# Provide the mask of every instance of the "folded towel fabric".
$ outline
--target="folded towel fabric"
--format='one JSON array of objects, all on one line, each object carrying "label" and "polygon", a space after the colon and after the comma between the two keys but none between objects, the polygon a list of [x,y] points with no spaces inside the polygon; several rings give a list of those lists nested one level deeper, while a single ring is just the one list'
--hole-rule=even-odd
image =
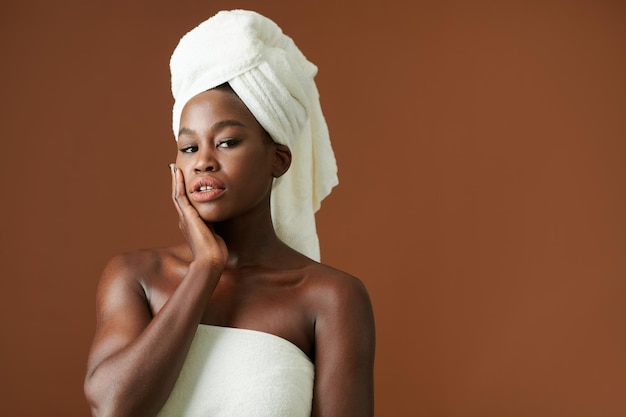
[{"label": "folded towel fabric", "polygon": [[199,325],[182,370],[169,399],[157,417],[298,417],[310,416],[312,403],[314,367],[307,356],[294,344],[275,335],[251,330],[204,325]]},{"label": "folded towel fabric", "polygon": [[319,209],[321,202],[338,182],[336,162],[330,142],[328,130],[320,105],[318,92],[314,79],[318,68],[306,59],[290,37],[286,36],[273,21],[255,12],[242,10],[221,11],[182,37],[170,60],[172,91],[175,101],[173,108],[173,132],[177,139],[181,113],[185,104],[196,95],[227,81],[262,126],[276,142],[288,146],[292,153],[292,164],[288,172],[274,182],[271,200],[272,217],[277,234],[286,243],[313,259],[319,260],[320,256],[314,213]]}]

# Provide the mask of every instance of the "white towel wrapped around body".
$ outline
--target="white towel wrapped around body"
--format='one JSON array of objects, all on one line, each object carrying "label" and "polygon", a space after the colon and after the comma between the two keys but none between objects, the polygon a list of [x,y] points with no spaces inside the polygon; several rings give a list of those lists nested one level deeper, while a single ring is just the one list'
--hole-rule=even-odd
[{"label": "white towel wrapped around body", "polygon": [[312,404],[314,367],[308,357],[293,343],[274,335],[252,330],[204,325],[200,325],[197,331],[176,384],[168,400],[157,417],[299,417],[310,416]]},{"label": "white towel wrapped around body", "polygon": [[290,37],[286,36],[273,21],[255,12],[242,10],[221,11],[192,30],[181,39],[171,58],[172,91],[175,101],[173,109],[173,133],[178,137],[181,112],[187,102],[196,95],[227,82],[241,99],[262,126],[276,142],[288,146],[292,154],[292,163],[289,171],[274,183],[271,200],[272,217],[278,237],[297,250],[316,260],[320,258],[314,213],[319,209],[321,202],[338,182],[336,162],[330,143],[328,130],[320,105],[318,92],[314,79],[318,68],[306,59]]}]

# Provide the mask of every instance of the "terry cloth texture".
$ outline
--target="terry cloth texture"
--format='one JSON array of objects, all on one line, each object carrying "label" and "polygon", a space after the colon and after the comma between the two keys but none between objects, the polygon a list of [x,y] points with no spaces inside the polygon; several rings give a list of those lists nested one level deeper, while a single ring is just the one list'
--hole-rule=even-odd
[{"label": "terry cloth texture", "polygon": [[274,181],[271,200],[272,217],[278,237],[295,249],[316,260],[320,258],[314,213],[319,209],[321,202],[338,182],[336,162],[330,142],[327,125],[321,110],[318,91],[314,79],[318,68],[306,59],[290,37],[286,36],[273,21],[255,12],[242,10],[220,12],[198,26],[182,37],[170,60],[172,91],[175,101],[173,108],[173,133],[178,138],[180,118],[185,104],[196,95],[227,82],[245,104],[260,124],[276,142],[288,146],[292,154],[292,163],[288,172]]},{"label": "terry cloth texture", "polygon": [[252,330],[204,325],[199,326],[180,374],[169,399],[157,417],[298,417],[311,416],[314,374],[314,366],[303,352],[291,342],[274,335]]}]

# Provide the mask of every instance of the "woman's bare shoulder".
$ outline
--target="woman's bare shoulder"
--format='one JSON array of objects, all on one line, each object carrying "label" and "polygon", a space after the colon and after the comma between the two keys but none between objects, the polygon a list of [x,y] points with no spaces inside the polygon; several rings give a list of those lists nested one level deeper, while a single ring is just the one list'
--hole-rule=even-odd
[{"label": "woman's bare shoulder", "polygon": [[309,265],[309,284],[320,289],[335,290],[352,288],[353,290],[366,289],[360,279],[348,273],[325,264],[315,262]]},{"label": "woman's bare shoulder", "polygon": [[103,272],[101,281],[105,283],[112,280],[132,280],[141,283],[151,279],[156,276],[160,276],[166,274],[177,265],[183,264],[185,261],[186,254],[184,245],[143,249],[120,253],[112,257],[106,265]]},{"label": "woman's bare shoulder", "polygon": [[321,263],[317,263],[309,267],[310,272],[307,277],[305,285],[308,299],[314,304],[318,313],[322,313],[326,312],[330,314],[346,308],[351,309],[356,309],[360,311],[371,311],[371,302],[367,289],[360,279],[343,271]]}]

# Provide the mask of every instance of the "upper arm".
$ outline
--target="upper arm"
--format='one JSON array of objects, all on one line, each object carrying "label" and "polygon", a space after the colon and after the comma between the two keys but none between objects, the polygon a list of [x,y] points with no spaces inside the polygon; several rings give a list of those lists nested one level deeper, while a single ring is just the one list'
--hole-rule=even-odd
[{"label": "upper arm", "polygon": [[87,374],[88,378],[104,360],[120,351],[134,341],[150,322],[151,314],[143,288],[138,279],[138,265],[127,255],[121,255],[112,259],[105,268],[98,286],[96,301],[96,329],[89,356]]},{"label": "upper arm", "polygon": [[354,277],[341,277],[327,287],[323,289],[318,296],[319,309],[315,325],[315,380],[312,416],[373,416],[373,373],[375,342],[374,319],[370,300],[364,285]]}]

